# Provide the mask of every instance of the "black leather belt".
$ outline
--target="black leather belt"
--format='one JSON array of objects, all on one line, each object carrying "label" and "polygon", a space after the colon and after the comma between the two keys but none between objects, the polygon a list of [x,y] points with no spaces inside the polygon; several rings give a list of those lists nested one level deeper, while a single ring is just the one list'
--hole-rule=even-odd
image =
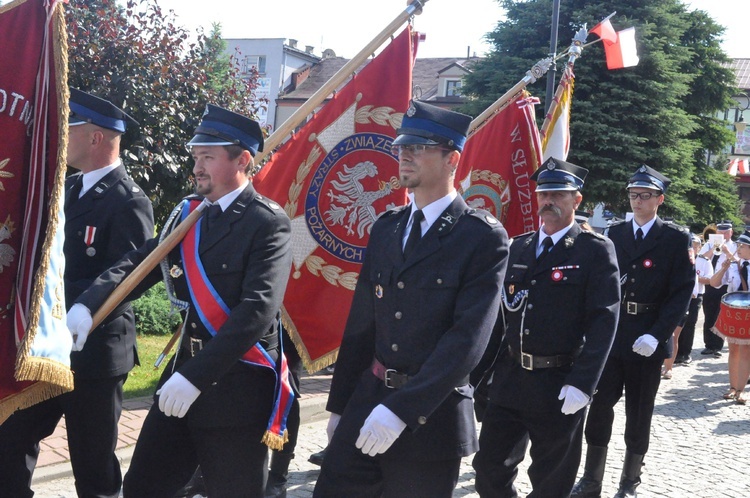
[{"label": "black leather belt", "polygon": [[645,313],[654,312],[658,310],[658,305],[653,303],[639,303],[628,301],[623,301],[622,304],[628,314],[635,315]]},{"label": "black leather belt", "polygon": [[401,373],[393,369],[388,369],[376,359],[374,359],[371,368],[372,373],[379,379],[384,381],[385,387],[393,389],[398,389],[404,386],[410,378],[407,374]]},{"label": "black leather belt", "polygon": [[563,355],[555,355],[549,356],[535,355],[527,353],[520,353],[510,349],[509,351],[512,358],[526,370],[531,370],[549,368],[557,368],[571,365],[574,360],[574,356],[569,354]]}]

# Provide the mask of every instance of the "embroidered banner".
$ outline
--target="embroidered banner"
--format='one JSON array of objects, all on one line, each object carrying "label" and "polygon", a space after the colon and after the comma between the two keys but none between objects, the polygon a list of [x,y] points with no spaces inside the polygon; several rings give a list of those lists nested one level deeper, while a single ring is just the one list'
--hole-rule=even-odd
[{"label": "embroidered banner", "polygon": [[293,264],[284,302],[284,322],[308,371],[315,371],[335,361],[371,228],[378,216],[390,207],[405,204],[407,197],[398,180],[398,160],[391,152],[391,144],[411,96],[411,73],[414,57],[412,30],[408,27],[372,60],[289,140],[274,155],[272,159],[252,180],[257,191],[282,205],[292,220],[292,240]]},{"label": "embroidered banner", "polygon": [[541,163],[541,144],[538,130],[534,117],[534,105],[537,100],[529,97],[520,98],[496,114],[470,137],[462,155],[456,176],[457,186],[469,206],[487,210],[498,218],[512,237],[538,228],[537,202],[534,192],[535,185],[529,178]]},{"label": "embroidered banner", "polygon": [[65,325],[63,236],[63,195],[65,166],[64,162],[68,90],[67,84],[65,20],[62,3],[56,0],[17,0],[0,8],[0,126],[3,136],[0,146],[0,302],[0,423],[15,411],[72,389],[73,381],[69,365],[71,338]]}]

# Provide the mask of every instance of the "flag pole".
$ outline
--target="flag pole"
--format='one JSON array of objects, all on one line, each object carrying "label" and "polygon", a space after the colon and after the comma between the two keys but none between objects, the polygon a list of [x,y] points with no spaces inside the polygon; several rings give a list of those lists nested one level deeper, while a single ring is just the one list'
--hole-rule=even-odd
[{"label": "flag pole", "polygon": [[470,136],[477,132],[494,114],[501,111],[510,103],[513,98],[527,86],[534,83],[546,73],[553,62],[552,57],[548,57],[539,61],[528,71],[524,77],[486,109],[470,123],[468,136]]},{"label": "flag pole", "polygon": [[[254,157],[255,164],[259,164],[269,152],[273,150],[296,127],[342,83],[378,48],[405,22],[413,15],[421,13],[423,6],[429,0],[413,0],[406,8],[361,51],[335,74],[265,141],[265,153],[260,152]],[[167,236],[134,270],[112,293],[93,316],[92,330],[96,328],[127,296],[147,274],[151,272],[158,264],[184,237],[192,226],[202,216],[204,204],[202,203]]]},{"label": "flag pole", "polygon": [[[553,116],[560,102],[560,98],[572,75],[572,69],[577,59],[581,54],[588,34],[585,26],[576,33],[569,49],[564,55],[568,55],[568,60],[567,64],[550,105],[547,110],[544,121],[540,130],[540,137],[543,141],[549,128]],[[613,13],[608,18],[615,14]]]},{"label": "flag pole", "polygon": [[310,114],[333,92],[348,78],[401,26],[413,15],[421,14],[423,6],[429,0],[414,0],[403,11],[374,38],[353,58],[349,61],[322,86],[265,140],[264,152],[259,152],[254,159],[256,165],[260,164],[263,159],[269,154]]}]

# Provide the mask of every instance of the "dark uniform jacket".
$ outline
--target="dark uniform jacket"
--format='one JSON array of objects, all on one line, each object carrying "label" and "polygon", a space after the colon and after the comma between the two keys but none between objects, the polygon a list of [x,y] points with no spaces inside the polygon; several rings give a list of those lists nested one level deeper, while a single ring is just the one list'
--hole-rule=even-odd
[{"label": "dark uniform jacket", "polygon": [[[210,230],[202,231],[199,252],[207,277],[230,310],[229,318],[212,338],[198,317],[193,305],[189,309],[183,343],[176,360],[176,370],[202,392],[186,415],[189,424],[206,427],[267,423],[272,407],[275,376],[270,369],[246,364],[239,361],[243,354],[259,341],[267,347],[274,358],[278,356],[278,316],[291,266],[290,234],[291,228],[290,220],[279,205],[261,196],[249,185],[221,215],[212,222]],[[157,245],[157,239],[152,239],[139,249],[128,254],[110,270],[102,275],[78,301],[96,310],[111,292]],[[178,246],[169,256],[169,268],[176,268],[174,281],[177,298],[190,302]],[[135,296],[162,279],[158,267],[132,292]],[[189,355],[191,338],[203,340],[203,348],[193,356]],[[171,375],[173,358],[161,379],[160,385]]]},{"label": "dark uniform jacket", "polygon": [[[80,177],[79,173],[66,178],[65,227],[64,253],[66,260],[64,279],[65,283],[66,302],[69,308],[84,290],[88,288],[97,276],[116,262],[128,252],[140,246],[154,235],[153,214],[150,200],[127,174],[124,166],[120,165],[99,181],[79,199],[71,199],[70,191]],[[134,315],[129,302],[125,301],[95,330],[89,335],[82,351],[71,353],[72,370],[81,378],[104,378],[127,374],[137,362],[136,339]],[[90,232],[94,230],[93,242],[87,245],[86,239],[87,226]]]},{"label": "dark uniform jacket", "polygon": [[[499,288],[506,266],[508,246],[507,235],[500,223],[486,212],[470,209],[459,195],[429,229],[407,261],[402,257],[402,235],[410,213],[409,206],[385,213],[373,226],[337,361],[327,407],[330,412],[344,415],[337,429],[353,444],[364,421],[374,407],[382,403],[407,424],[407,428],[383,456],[396,458],[447,459],[470,454],[477,450],[476,430],[472,408],[472,390],[468,383],[468,375],[482,356],[496,318],[499,304]],[[390,389],[369,370],[375,357],[385,366],[411,377],[401,389]]]},{"label": "dark uniform jacket", "polygon": [[[622,283],[622,306],[618,328],[611,354],[622,359],[637,361],[661,361],[671,355],[670,339],[676,326],[687,311],[692,294],[695,278],[694,265],[690,262],[688,251],[691,241],[687,230],[680,226],[664,222],[658,217],[637,250],[631,222],[621,222],[610,227],[608,235],[615,245]],[[658,349],[649,357],[645,357],[632,351],[633,343],[643,334],[650,334],[659,341]],[[652,304],[654,311],[633,314],[628,312],[629,303]]]},{"label": "dark uniform jacket", "polygon": [[[498,359],[490,390],[490,402],[518,410],[559,411],[563,402],[557,398],[563,385],[571,385],[592,397],[602,371],[615,334],[619,310],[619,276],[613,243],[601,235],[581,229],[576,223],[537,265],[536,252],[540,232],[526,234],[513,239],[504,285],[505,300],[514,311],[504,308],[507,325],[502,350]],[[572,366],[526,370],[512,357],[508,347],[517,354],[522,350],[526,353],[541,356],[570,355],[575,357]],[[503,320],[501,315],[494,334],[502,334]]]}]

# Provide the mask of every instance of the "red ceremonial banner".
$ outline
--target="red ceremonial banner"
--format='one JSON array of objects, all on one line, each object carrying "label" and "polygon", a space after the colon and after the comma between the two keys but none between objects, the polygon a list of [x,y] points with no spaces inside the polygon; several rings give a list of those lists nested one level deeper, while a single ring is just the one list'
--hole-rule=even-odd
[{"label": "red ceremonial banner", "polygon": [[391,152],[391,144],[407,107],[412,91],[411,73],[415,54],[411,29],[408,27],[358,73],[278,151],[252,180],[257,191],[282,205],[292,221],[293,266],[284,301],[284,322],[308,371],[316,371],[334,362],[338,351],[371,228],[378,216],[390,207],[406,204],[407,196],[398,179],[398,159]]},{"label": "red ceremonial banner", "polygon": [[62,209],[67,101],[66,35],[63,5],[55,0],[17,0],[0,8],[0,128],[2,135],[0,142],[0,291],[0,423],[14,411],[72,389],[73,381],[69,367],[70,335],[65,326],[65,307],[63,285],[64,260],[62,256]]},{"label": "red ceremonial banner", "polygon": [[493,116],[469,138],[461,157],[456,177],[457,187],[469,206],[488,210],[503,223],[510,237],[538,229],[537,201],[534,193],[535,185],[529,178],[539,166],[542,157],[539,133],[534,117],[534,98],[521,97]]}]

